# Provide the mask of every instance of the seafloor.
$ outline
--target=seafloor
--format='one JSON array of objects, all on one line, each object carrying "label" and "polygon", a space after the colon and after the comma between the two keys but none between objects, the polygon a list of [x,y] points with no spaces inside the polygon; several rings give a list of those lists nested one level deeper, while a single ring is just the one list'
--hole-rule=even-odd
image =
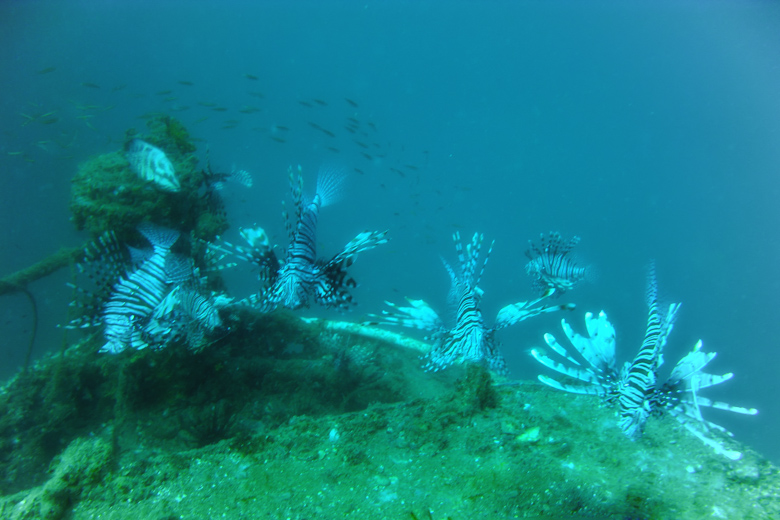
[{"label": "seafloor", "polygon": [[714,453],[670,418],[651,418],[642,439],[631,442],[618,428],[614,410],[601,405],[596,397],[567,395],[534,382],[502,384],[477,365],[430,373],[420,369],[420,343],[357,325],[302,320],[285,311],[262,315],[247,312],[235,319],[231,333],[199,352],[175,348],[97,355],[101,337],[87,338],[40,361],[4,385],[0,399],[0,518],[7,519],[354,519],[539,518],[562,519],[780,519],[780,478],[777,468],[749,448],[727,441],[745,454],[735,463]]}]

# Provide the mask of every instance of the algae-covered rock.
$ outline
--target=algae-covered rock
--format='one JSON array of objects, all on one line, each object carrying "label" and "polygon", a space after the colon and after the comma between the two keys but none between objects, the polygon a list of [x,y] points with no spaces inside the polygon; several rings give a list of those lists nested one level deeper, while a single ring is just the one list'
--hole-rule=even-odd
[{"label": "algae-covered rock", "polygon": [[138,137],[163,151],[173,165],[181,187],[180,191],[170,192],[159,189],[154,183],[141,179],[132,169],[123,151],[111,152],[94,157],[81,164],[72,181],[71,209],[74,222],[78,229],[87,229],[94,237],[110,230],[114,232],[121,242],[132,241],[136,238],[135,229],[143,221],[151,221],[159,225],[176,229],[186,234],[192,232],[197,239],[212,240],[227,229],[228,225],[224,211],[208,197],[204,196],[203,187],[204,175],[197,167],[197,158],[193,155],[196,149],[184,126],[176,120],[167,116],[159,116],[148,120],[149,135],[136,134],[134,130],[128,131],[128,140]]},{"label": "algae-covered rock", "polygon": [[59,458],[54,468],[52,477],[41,486],[34,488],[25,494],[18,494],[13,499],[4,501],[0,506],[0,513],[10,520],[31,520],[35,519],[58,520],[80,499],[82,495],[98,482],[108,471],[113,452],[110,443],[97,437],[89,439],[78,439],[72,442]]},{"label": "algae-covered rock", "polygon": [[[427,345],[360,325],[300,319],[290,312],[263,314],[241,308],[230,315],[231,333],[197,353],[173,346],[159,351],[148,349],[115,356],[96,355],[94,347],[73,346],[62,355],[45,359],[1,389],[0,411],[13,417],[0,422],[5,448],[0,451],[0,466],[7,494],[18,490],[9,485],[11,474],[21,466],[8,463],[32,452],[18,449],[38,430],[56,432],[64,440],[51,455],[51,473],[40,473],[35,485],[0,499],[0,518],[124,519],[129,518],[347,518],[361,519],[530,518],[621,520],[698,520],[704,518],[763,520],[780,518],[780,471],[749,448],[726,442],[746,455],[737,462],[712,452],[670,417],[652,417],[642,437],[632,441],[618,428],[612,408],[601,406],[597,396],[563,394],[536,382],[496,383],[484,367],[453,367],[433,373],[422,370],[420,356]],[[54,367],[63,363],[63,373],[55,384]],[[79,432],[66,427],[81,420]]]}]

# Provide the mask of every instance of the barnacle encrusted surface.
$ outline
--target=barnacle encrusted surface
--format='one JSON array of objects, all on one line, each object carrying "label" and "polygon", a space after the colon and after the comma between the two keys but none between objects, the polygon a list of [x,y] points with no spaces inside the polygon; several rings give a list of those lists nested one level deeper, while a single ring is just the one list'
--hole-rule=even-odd
[{"label": "barnacle encrusted surface", "polygon": [[534,382],[498,386],[484,367],[468,366],[431,374],[420,369],[419,357],[425,346],[406,337],[357,325],[300,319],[284,311],[265,315],[239,310],[231,318],[232,332],[197,354],[173,347],[108,356],[96,354],[99,334],[45,359],[5,384],[0,397],[0,518],[38,518],[47,513],[71,519],[178,518],[430,518],[699,519],[703,518],[768,519],[780,516],[780,476],[777,468],[747,447],[739,446],[745,457],[736,463],[717,456],[668,416],[649,422],[643,437],[632,442],[617,428],[613,409],[599,406],[598,397],[564,394]]},{"label": "barnacle encrusted surface", "polygon": [[195,147],[185,127],[177,120],[168,116],[156,116],[147,121],[147,133],[141,135],[134,130],[128,130],[128,139],[139,137],[164,151],[173,164],[182,189],[173,193],[158,189],[153,183],[142,179],[132,171],[123,151],[115,151],[93,157],[80,165],[78,171],[72,180],[70,209],[73,215],[73,220],[78,229],[86,229],[95,237],[111,229],[122,242],[136,238],[135,229],[141,221],[149,221],[187,233],[193,231],[196,238],[212,240],[228,228],[227,218],[220,208],[216,208],[200,193],[203,177],[197,166]]}]

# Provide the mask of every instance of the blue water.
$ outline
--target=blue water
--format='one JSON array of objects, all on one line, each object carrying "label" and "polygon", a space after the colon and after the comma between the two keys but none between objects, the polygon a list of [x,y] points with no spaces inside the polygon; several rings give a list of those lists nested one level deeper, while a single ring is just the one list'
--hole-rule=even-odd
[{"label": "blue water", "polygon": [[[180,119],[199,140],[199,156],[221,169],[242,168],[255,175],[252,189],[232,187],[226,194],[232,227],[226,238],[236,240],[238,227],[259,224],[283,244],[282,200],[288,198],[287,166],[302,164],[310,188],[320,165],[339,166],[351,172],[346,199],[321,213],[319,246],[323,256],[333,254],[360,231],[390,229],[391,243],[362,255],[351,271],[359,282],[357,310],[345,316],[311,309],[308,313],[357,321],[382,310],[384,299],[401,303],[404,296],[423,299],[444,311],[449,279],[438,257],[454,260],[451,234],[482,232],[496,244],[483,280],[485,314],[489,322],[501,306],[532,296],[523,268],[528,240],[552,230],[581,237],[580,260],[593,265],[599,277],[564,296],[579,308],[566,318],[579,327],[584,312],[605,310],[618,330],[618,354],[622,361],[634,356],[644,334],[646,269],[655,258],[662,300],[684,302],[665,354],[667,370],[701,338],[707,351],[718,351],[711,372],[735,372],[734,379],[706,395],[761,410],[756,418],[712,411],[706,416],[774,460],[780,462],[780,405],[777,400],[780,345],[774,334],[780,249],[777,236],[780,154],[780,5],[760,2],[284,2],[126,1],[0,3],[0,245],[0,275],[29,265],[61,247],[82,244],[87,237],[69,222],[70,181],[81,161],[121,148],[127,128],[145,129],[141,114],[162,111]],[[40,311],[35,355],[60,348],[70,295],[65,271],[30,285]],[[22,295],[0,296],[0,377],[9,377],[23,362],[32,316]],[[513,377],[531,379],[544,370],[526,354],[548,332],[558,333],[560,316],[547,315],[500,333]],[[353,116],[366,132],[357,145],[343,124]],[[237,297],[249,292],[240,280],[232,284]],[[212,111],[211,102],[227,108],[225,112]],[[241,113],[249,105],[263,110]]]}]

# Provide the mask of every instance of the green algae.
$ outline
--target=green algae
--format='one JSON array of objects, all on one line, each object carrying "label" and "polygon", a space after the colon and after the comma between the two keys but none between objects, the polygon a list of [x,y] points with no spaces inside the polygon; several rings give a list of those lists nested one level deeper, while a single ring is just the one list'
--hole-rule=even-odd
[{"label": "green algae", "polygon": [[81,164],[72,181],[70,206],[73,221],[77,228],[87,230],[94,238],[107,231],[113,231],[121,242],[133,241],[136,237],[135,229],[142,221],[151,221],[159,225],[176,229],[202,240],[212,240],[229,227],[224,210],[202,193],[203,173],[197,167],[196,148],[185,127],[178,121],[168,116],[155,116],[147,122],[147,134],[141,134],[132,129],[127,131],[127,139],[140,138],[163,150],[174,166],[182,188],[177,192],[166,192],[158,189],[151,183],[140,178],[132,171],[123,151],[115,151],[93,157]]},{"label": "green algae", "polygon": [[[652,418],[642,439],[631,441],[618,429],[613,409],[601,406],[595,397],[564,394],[537,383],[504,384],[479,366],[453,367],[437,374],[420,370],[419,350],[358,333],[361,326],[335,327],[329,322],[304,323],[288,311],[261,315],[245,309],[230,316],[231,333],[198,353],[174,346],[161,351],[142,351],[113,356],[96,354],[99,338],[88,339],[57,355],[44,359],[6,384],[0,396],[0,482],[4,496],[0,501],[0,517],[40,518],[42,490],[67,488],[66,500],[47,502],[56,513],[72,518],[416,518],[697,519],[701,518],[770,519],[780,515],[780,477],[778,469],[746,446],[744,459],[734,463],[713,453],[669,418]],[[97,442],[93,459],[85,456],[89,442]],[[22,473],[34,474],[21,485],[14,478]],[[64,479],[62,468],[72,468],[73,479]],[[38,464],[21,465],[18,460],[35,458]],[[64,460],[84,460],[62,466]]]}]

